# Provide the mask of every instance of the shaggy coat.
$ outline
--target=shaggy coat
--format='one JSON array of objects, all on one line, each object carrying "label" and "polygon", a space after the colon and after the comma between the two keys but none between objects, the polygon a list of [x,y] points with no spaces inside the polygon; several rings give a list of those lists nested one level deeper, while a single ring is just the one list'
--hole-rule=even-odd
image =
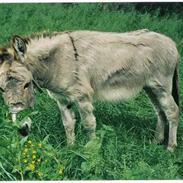
[{"label": "shaggy coat", "polygon": [[[16,69],[22,67],[32,73],[29,79],[25,79],[22,85],[17,86],[16,90],[24,87],[25,83],[34,80],[40,86],[47,89],[51,97],[57,101],[61,114],[66,133],[68,143],[72,144],[75,138],[74,131],[75,121],[71,103],[77,103],[81,115],[84,128],[89,132],[90,139],[95,137],[96,120],[93,114],[93,108],[92,101],[93,95],[102,100],[119,101],[126,100],[134,96],[143,89],[145,90],[154,105],[158,119],[155,136],[157,144],[164,140],[164,130],[165,122],[168,121],[169,125],[169,134],[168,149],[172,151],[177,144],[176,135],[177,137],[177,131],[179,111],[178,84],[178,67],[179,55],[174,42],[169,38],[161,34],[144,29],[138,31],[123,33],[119,33],[88,31],[79,31],[55,33],[48,35],[34,36],[27,38],[22,38],[18,36],[14,36],[13,41],[14,55],[13,62],[9,66],[15,75],[22,75],[22,73]],[[22,94],[19,93],[19,102],[16,96],[16,102],[10,103],[22,103],[22,108],[28,107],[30,102],[26,104],[22,102],[22,96],[26,96],[22,88]],[[9,103],[7,95],[11,95],[11,89],[5,90],[4,99]],[[33,90],[30,90],[32,96]]]}]

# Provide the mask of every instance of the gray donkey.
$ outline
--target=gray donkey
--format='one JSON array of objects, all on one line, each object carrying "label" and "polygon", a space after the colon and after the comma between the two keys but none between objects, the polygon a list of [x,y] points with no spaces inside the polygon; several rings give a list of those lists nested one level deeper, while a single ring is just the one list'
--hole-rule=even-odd
[{"label": "gray donkey", "polygon": [[34,92],[33,85],[35,84],[47,89],[51,97],[56,100],[61,113],[62,120],[64,125],[68,144],[73,144],[75,139],[75,135],[74,131],[75,123],[74,113],[72,109],[72,104],[77,103],[81,117],[83,126],[88,132],[90,138],[95,137],[96,121],[93,111],[92,99],[94,95],[101,100],[116,101],[121,101],[126,100],[134,96],[140,91],[144,89],[151,100],[154,106],[157,116],[157,124],[155,138],[157,143],[161,143],[164,139],[164,134],[165,122],[168,122],[169,126],[168,150],[173,151],[175,146],[177,146],[177,130],[179,114],[178,81],[178,70],[179,55],[174,42],[169,38],[161,34],[144,29],[138,31],[123,33],[115,33],[91,31],[76,31],[60,32],[48,34],[44,33],[39,35],[34,35],[27,37],[14,36],[12,40],[12,47],[6,48],[1,48],[0,55],[0,85],[5,102],[8,106],[15,122],[16,114],[20,111],[33,105]]}]

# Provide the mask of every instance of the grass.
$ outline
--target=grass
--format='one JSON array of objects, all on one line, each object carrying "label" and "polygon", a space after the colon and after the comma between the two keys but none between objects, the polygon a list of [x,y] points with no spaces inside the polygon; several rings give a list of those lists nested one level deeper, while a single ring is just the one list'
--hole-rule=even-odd
[{"label": "grass", "polygon": [[[117,104],[94,101],[95,110],[94,112],[97,119],[97,139],[86,144],[85,136],[81,126],[78,114],[76,130],[77,139],[76,144],[72,147],[66,147],[64,128],[60,120],[59,112],[55,102],[53,101],[44,93],[36,95],[36,103],[34,109],[24,111],[19,114],[19,119],[21,119],[29,113],[34,112],[32,116],[33,122],[32,130],[28,138],[23,138],[18,135],[15,127],[11,125],[11,121],[7,108],[4,104],[2,99],[0,99],[1,110],[0,111],[0,180],[61,180],[120,179],[183,179],[183,139],[182,135],[183,131],[183,115],[180,116],[180,123],[178,131],[178,146],[174,154],[166,151],[165,146],[161,145],[157,146],[152,143],[156,121],[156,117],[149,101],[143,91],[134,99],[124,103]],[[85,3],[76,5],[60,4],[0,4],[0,43],[4,44],[8,42],[13,34],[18,34],[22,35],[45,30],[55,31],[87,29],[92,30],[124,32],[144,28],[159,32],[171,37],[177,44],[178,49],[181,55],[183,55],[183,22],[180,16],[175,14],[159,17],[158,12],[150,15],[148,12],[143,14],[136,11],[111,11],[102,8],[102,4],[89,4]],[[180,87],[180,93],[181,105],[183,105],[183,84],[181,80]],[[183,62],[180,65],[180,78],[183,79]]]}]

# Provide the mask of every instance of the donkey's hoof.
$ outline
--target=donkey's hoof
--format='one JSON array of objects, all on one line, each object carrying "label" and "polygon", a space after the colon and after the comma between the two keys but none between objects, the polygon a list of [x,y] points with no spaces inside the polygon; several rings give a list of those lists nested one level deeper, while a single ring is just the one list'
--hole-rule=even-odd
[{"label": "donkey's hoof", "polygon": [[153,141],[153,144],[160,145],[164,144],[164,139],[163,138],[159,139],[155,138]]},{"label": "donkey's hoof", "polygon": [[70,147],[74,146],[75,142],[67,142],[67,146]]},{"label": "donkey's hoof", "polygon": [[169,152],[173,153],[175,151],[176,145],[170,145],[172,146],[168,146],[167,149]]},{"label": "donkey's hoof", "polygon": [[96,138],[96,134],[97,133],[93,132],[88,134],[89,138],[89,140],[92,140]]},{"label": "donkey's hoof", "polygon": [[74,146],[75,142],[75,138],[71,138],[73,139],[67,139],[67,146],[70,147]]}]

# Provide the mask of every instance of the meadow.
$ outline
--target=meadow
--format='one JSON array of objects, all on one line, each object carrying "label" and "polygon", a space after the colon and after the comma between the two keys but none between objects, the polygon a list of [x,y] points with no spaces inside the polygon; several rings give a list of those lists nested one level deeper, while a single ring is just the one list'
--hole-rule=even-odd
[{"label": "meadow", "polygon": [[[110,103],[95,100],[94,103],[95,108],[94,113],[97,120],[97,138],[91,142],[87,143],[80,121],[79,115],[77,113],[76,140],[76,144],[72,147],[67,147],[63,125],[60,120],[59,111],[55,102],[45,93],[41,93],[37,92],[34,108],[23,111],[18,115],[18,120],[24,119],[27,115],[31,116],[33,122],[32,129],[28,137],[22,138],[17,132],[16,127],[12,125],[11,118],[1,96],[0,104],[0,180],[97,180],[142,179],[183,179],[183,115],[181,112],[178,133],[178,147],[174,153],[167,152],[165,145],[156,145],[152,143],[156,124],[156,117],[150,102],[143,91],[136,97],[128,102]],[[51,31],[80,30],[93,30],[117,32],[133,31],[134,30],[145,28],[162,33],[170,37],[176,42],[180,55],[183,56],[183,19],[179,14],[173,13],[160,16],[159,10],[149,13],[148,11],[140,12],[132,8],[111,10],[110,8],[106,8],[101,4],[84,3],[82,4],[0,4],[0,44],[5,44],[10,41],[12,34],[25,35],[46,30]],[[183,63],[180,62],[180,97],[181,107],[183,104]]]}]

